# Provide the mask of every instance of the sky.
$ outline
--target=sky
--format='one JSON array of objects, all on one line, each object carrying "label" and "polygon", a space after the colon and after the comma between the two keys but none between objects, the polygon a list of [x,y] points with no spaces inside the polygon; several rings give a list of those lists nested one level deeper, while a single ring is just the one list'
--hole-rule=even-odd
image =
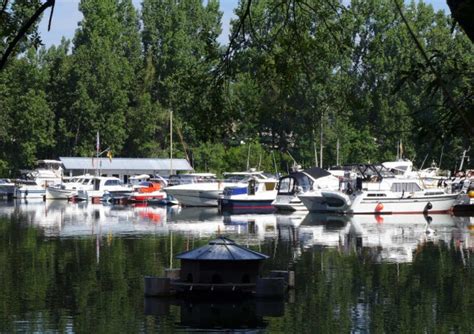
[{"label": "sky", "polygon": [[[53,16],[51,29],[48,33],[47,28],[50,12],[48,9],[45,13],[43,19],[40,23],[39,30],[42,40],[46,47],[59,44],[63,36],[72,39],[78,26],[78,22],[82,19],[82,13],[79,12],[78,8],[79,0],[56,0],[56,4]],[[218,40],[222,44],[227,44],[229,37],[229,27],[230,19],[234,17],[233,9],[238,5],[238,0],[220,0],[220,9],[223,13],[222,24],[222,33]],[[432,4],[435,10],[443,10],[449,13],[449,9],[446,3],[446,0],[425,0],[426,3]],[[135,6],[139,9],[141,0],[132,0]]]}]

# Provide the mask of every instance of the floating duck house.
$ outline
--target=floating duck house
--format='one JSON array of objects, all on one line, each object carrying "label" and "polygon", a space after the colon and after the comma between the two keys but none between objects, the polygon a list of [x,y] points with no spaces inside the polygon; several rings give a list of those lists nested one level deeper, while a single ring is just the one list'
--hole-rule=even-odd
[{"label": "floating duck house", "polygon": [[179,254],[175,257],[181,260],[180,281],[174,284],[177,290],[187,290],[191,285],[195,289],[208,289],[209,284],[216,289],[237,289],[242,291],[253,290],[257,281],[262,263],[268,256],[238,245],[233,241],[225,237],[221,237],[214,240],[210,241],[208,245],[189,251]]},{"label": "floating duck house", "polygon": [[209,293],[255,293],[265,295],[269,293],[281,295],[287,289],[289,277],[294,281],[294,274],[286,271],[273,271],[270,278],[260,278],[260,272],[263,261],[269,256],[238,245],[232,240],[225,237],[220,237],[199,248],[178,254],[176,258],[181,260],[181,269],[167,270],[165,278],[145,277],[145,294],[150,296],[165,295],[174,293],[187,294],[200,292]]}]

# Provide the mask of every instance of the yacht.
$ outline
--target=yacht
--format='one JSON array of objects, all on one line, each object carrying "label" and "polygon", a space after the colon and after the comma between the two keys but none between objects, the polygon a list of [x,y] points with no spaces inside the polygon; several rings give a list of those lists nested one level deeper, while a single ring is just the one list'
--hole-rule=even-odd
[{"label": "yacht", "polygon": [[57,160],[38,160],[36,163],[37,167],[33,170],[25,170],[21,171],[23,176],[22,178],[15,181],[16,185],[14,195],[15,198],[31,199],[32,198],[44,198],[48,186],[60,183],[63,175],[62,162]]},{"label": "yacht", "polygon": [[69,200],[77,196],[79,190],[87,191],[88,190],[92,190],[93,186],[93,182],[94,176],[88,174],[84,174],[86,175],[76,176],[71,178],[66,182],[52,186],[48,186],[46,189],[46,199],[58,199]]},{"label": "yacht", "polygon": [[15,183],[11,182],[11,180],[7,179],[0,179],[0,197],[3,197],[12,198],[15,191]]},{"label": "yacht", "polygon": [[424,187],[421,180],[414,178],[396,177],[381,165],[354,165],[359,170],[359,175],[356,180],[345,180],[340,190],[318,190],[305,193],[298,196],[310,212],[330,212],[354,214],[421,213],[441,213],[448,212],[454,204],[458,195],[457,193],[448,193],[445,188],[428,189]]},{"label": "yacht", "polygon": [[272,178],[260,179],[256,177],[251,177],[247,182],[239,185],[231,186],[224,188],[223,194],[219,197],[219,206],[223,211],[227,211],[251,213],[268,213],[274,211],[275,208],[272,204],[276,197],[277,191],[278,179]]},{"label": "yacht", "polygon": [[91,199],[92,202],[107,201],[113,200],[124,199],[129,197],[133,191],[133,188],[128,186],[124,185],[119,178],[115,177],[94,176],[92,182],[92,189],[82,189],[78,191],[77,197],[80,199]]},{"label": "yacht", "polygon": [[[251,176],[261,180],[269,178],[261,172],[252,170],[247,172],[240,172],[224,173],[224,180],[217,180],[215,174],[209,174],[205,173],[206,177],[202,177],[203,174],[187,174],[190,175],[197,175],[197,178],[192,182],[185,184],[172,185],[165,188],[166,193],[172,196],[183,206],[200,206],[217,207],[219,195],[223,192],[226,187],[233,186],[240,183],[246,184],[247,181]],[[172,178],[170,178],[170,184],[172,184]]]},{"label": "yacht", "polygon": [[277,210],[294,211],[306,211],[307,209],[298,196],[309,191],[316,189],[324,189],[337,190],[339,187],[339,178],[333,175],[329,172],[323,169],[316,167],[312,168],[296,171],[280,178],[279,181],[278,190],[276,198],[272,204]]}]

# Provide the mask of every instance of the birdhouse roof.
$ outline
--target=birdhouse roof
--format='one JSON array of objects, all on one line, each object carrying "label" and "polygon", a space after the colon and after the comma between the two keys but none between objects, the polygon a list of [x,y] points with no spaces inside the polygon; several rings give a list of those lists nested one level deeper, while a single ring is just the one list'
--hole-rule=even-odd
[{"label": "birdhouse roof", "polygon": [[232,240],[225,237],[220,237],[209,242],[209,244],[196,249],[180,253],[176,257],[177,259],[186,260],[194,260],[198,261],[202,260],[206,261],[210,260],[231,261],[242,261],[263,260],[269,257],[266,255],[252,250],[238,245]]}]

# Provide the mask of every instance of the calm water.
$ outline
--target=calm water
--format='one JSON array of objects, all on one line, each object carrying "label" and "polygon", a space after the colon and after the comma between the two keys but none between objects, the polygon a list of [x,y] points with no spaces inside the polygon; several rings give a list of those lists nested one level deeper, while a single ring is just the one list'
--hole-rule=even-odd
[{"label": "calm water", "polygon": [[[290,215],[220,215],[216,209],[189,209],[150,207],[111,206],[38,201],[25,203],[0,202],[0,332],[72,332],[105,333],[234,330],[238,332],[332,333],[341,332],[408,332],[412,333],[453,332],[467,333],[474,331],[474,220],[446,215],[420,216],[361,216],[349,217],[296,214]],[[292,268],[296,273],[296,288],[282,301],[242,300],[194,300],[143,298],[143,276],[148,275],[162,275],[166,267],[180,267],[172,255],[184,250],[203,245],[218,234],[228,235],[239,243],[271,256],[264,264],[264,271]]]}]

